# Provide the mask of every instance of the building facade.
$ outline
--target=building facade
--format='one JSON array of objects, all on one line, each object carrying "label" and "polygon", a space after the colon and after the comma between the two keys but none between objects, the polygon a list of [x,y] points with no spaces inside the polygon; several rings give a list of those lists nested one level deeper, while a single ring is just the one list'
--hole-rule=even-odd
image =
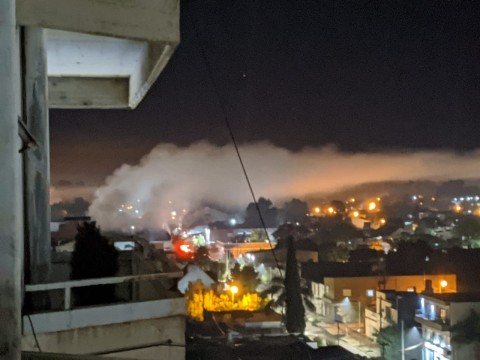
[{"label": "building facade", "polygon": [[[425,281],[431,281],[433,292],[456,292],[457,288],[456,274],[443,274],[441,275],[404,275],[380,276],[340,277],[325,277],[322,281],[318,282],[312,281],[312,290],[314,297],[314,302],[317,307],[317,313],[331,321],[335,321],[335,316],[344,313],[341,320],[345,322],[356,321],[355,319],[364,318],[364,310],[376,305],[376,293],[378,290],[389,289],[406,292],[423,292],[425,289]],[[349,309],[347,314],[344,308]],[[447,285],[442,288],[442,284]]]},{"label": "building facade", "polygon": [[472,309],[480,314],[480,293],[445,293],[441,294],[420,295],[419,309],[416,314],[415,320],[421,325],[423,342],[422,356],[423,360],[454,360],[477,359],[479,354],[478,349],[475,343],[468,344],[456,343],[451,340],[454,334],[452,327],[470,316]]}]

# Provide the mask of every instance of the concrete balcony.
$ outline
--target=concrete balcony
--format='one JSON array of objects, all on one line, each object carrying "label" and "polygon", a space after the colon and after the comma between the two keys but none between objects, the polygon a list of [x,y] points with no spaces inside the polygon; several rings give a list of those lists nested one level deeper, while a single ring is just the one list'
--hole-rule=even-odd
[{"label": "concrete balcony", "polygon": [[415,321],[419,323],[423,326],[431,328],[440,331],[448,331],[450,328],[450,323],[449,319],[443,319],[437,316],[433,316],[433,317],[421,311],[417,311],[415,315]]},{"label": "concrete balcony", "polygon": [[161,73],[173,54],[180,41],[180,28],[179,23],[180,5],[178,0],[141,0],[119,1],[87,0],[16,0],[17,21],[21,25],[48,29],[45,33],[45,43],[47,51],[49,108],[135,108]]},{"label": "concrete balcony", "polygon": [[147,301],[135,301],[124,303],[73,308],[70,299],[71,288],[125,283],[126,281],[141,282],[182,276],[178,273],[163,273],[113,278],[93,279],[50,284],[27,285],[26,292],[48,291],[64,289],[64,309],[59,311],[50,311],[23,315],[23,327],[22,348],[25,357],[31,359],[37,351],[59,354],[69,355],[96,356],[112,356],[120,358],[133,358],[152,359],[156,358],[169,359],[185,358],[185,321],[186,305],[183,297],[166,298]]}]

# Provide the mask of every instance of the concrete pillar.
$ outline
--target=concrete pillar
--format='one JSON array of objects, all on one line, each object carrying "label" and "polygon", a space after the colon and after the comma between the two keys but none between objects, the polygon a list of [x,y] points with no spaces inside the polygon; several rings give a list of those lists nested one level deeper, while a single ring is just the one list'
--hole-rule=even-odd
[{"label": "concrete pillar", "polygon": [[35,145],[25,151],[24,163],[25,175],[25,212],[27,225],[25,235],[27,264],[29,268],[25,270],[28,283],[43,283],[48,281],[51,253],[50,224],[49,189],[50,170],[49,165],[49,136],[47,78],[46,50],[44,29],[27,26],[24,30],[24,42],[23,46],[25,57],[24,95],[25,103],[24,111],[26,115],[24,121],[29,133],[35,140]]},{"label": "concrete pillar", "polygon": [[16,26],[15,7],[15,0],[0,0],[0,7],[0,359],[20,359],[21,335],[21,292],[23,260],[23,233],[22,180],[21,157],[19,153],[21,143],[18,133],[18,119],[21,114],[21,95],[20,84],[21,80],[19,48],[19,32]]}]

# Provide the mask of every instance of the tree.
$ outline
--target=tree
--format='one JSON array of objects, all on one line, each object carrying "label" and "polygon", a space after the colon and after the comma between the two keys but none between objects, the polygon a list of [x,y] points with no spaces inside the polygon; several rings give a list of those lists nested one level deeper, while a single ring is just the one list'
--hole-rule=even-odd
[{"label": "tree", "polygon": [[300,279],[293,240],[292,238],[289,238],[288,242],[285,278],[285,282],[284,280],[286,295],[285,299],[286,311],[285,315],[286,317],[286,328],[289,333],[303,333],[305,329],[305,309],[303,305],[300,284]]},{"label": "tree", "polygon": [[[75,247],[72,255],[71,264],[71,279],[74,280],[98,278],[114,276],[118,270],[118,253],[113,245],[109,243],[109,240],[101,234],[95,222],[85,222],[77,227],[77,234],[75,237]],[[74,288],[75,303],[78,305],[88,305],[112,302],[115,300],[115,285],[103,285],[94,287]]]},{"label": "tree", "polygon": [[451,330],[452,334],[452,342],[460,344],[458,345],[475,343],[480,344],[480,315],[476,311],[472,309],[469,315],[463,320],[459,322],[452,326]]},{"label": "tree", "polygon": [[264,229],[257,229],[253,231],[252,232],[248,238],[250,242],[264,242],[268,241],[268,237],[267,234]]},{"label": "tree", "polygon": [[332,200],[330,204],[330,208],[331,206],[334,210],[335,214],[336,214],[341,217],[342,217],[346,210],[346,207],[344,202],[339,200]]},{"label": "tree", "polygon": [[310,237],[318,244],[325,242],[331,242],[346,241],[362,237],[363,235],[362,231],[358,229],[350,223],[338,219],[334,217],[327,217],[319,221],[315,233]]},{"label": "tree", "polygon": [[390,326],[381,329],[377,335],[377,343],[381,346],[382,358],[386,360],[396,360],[400,359],[401,353],[401,329],[397,326]]},{"label": "tree", "polygon": [[469,244],[473,240],[478,240],[480,237],[480,219],[473,217],[463,217],[458,223],[454,229],[455,234],[463,239],[467,240]]},{"label": "tree", "polygon": [[231,271],[231,276],[232,280],[242,292],[248,292],[252,293],[256,291],[256,289],[260,282],[258,275],[253,266],[246,265],[241,267],[237,262],[234,267]]},{"label": "tree", "polygon": [[[271,200],[261,197],[257,201],[258,206],[266,227],[274,227],[278,226],[278,210],[275,206],[274,208]],[[255,203],[250,203],[246,209],[245,217],[244,226],[258,228],[263,226]]]},{"label": "tree", "polygon": [[194,258],[194,263],[199,266],[203,268],[204,267],[210,263],[209,255],[209,251],[207,247],[205,246],[201,246],[196,249],[196,250]]},{"label": "tree", "polygon": [[360,246],[350,252],[349,262],[366,262],[373,263],[378,262],[379,258],[383,256],[385,254],[383,253],[378,251],[370,248],[368,247]]},{"label": "tree", "polygon": [[294,241],[297,242],[300,240],[305,240],[309,235],[311,230],[307,226],[303,225],[287,224],[281,224],[273,234],[273,238],[277,239],[277,243],[279,247],[286,247],[286,241],[289,237],[293,237]]},{"label": "tree", "polygon": [[290,201],[285,203],[283,208],[283,212],[284,222],[299,223],[305,223],[308,218],[307,215],[309,213],[309,209],[307,203],[295,198]]},{"label": "tree", "polygon": [[434,252],[432,248],[423,240],[419,240],[415,242],[411,241],[401,241],[398,246],[396,252],[389,252],[386,258],[387,260],[387,269],[389,273],[395,273],[397,272],[407,274],[413,274],[422,273],[425,271]]},{"label": "tree", "polygon": [[311,311],[315,311],[315,307],[310,299],[312,295],[310,287],[303,278],[300,279],[293,240],[291,237],[287,241],[287,258],[285,274],[285,278],[277,277],[273,278],[271,286],[260,295],[264,296],[269,295],[273,297],[270,306],[285,306],[285,320],[287,331],[291,333],[303,333],[305,329],[305,307]]},{"label": "tree", "polygon": [[324,242],[326,243],[321,243],[318,247],[318,260],[328,262],[347,262],[349,259],[349,251],[346,247],[342,246],[338,246],[334,243],[328,242]]}]

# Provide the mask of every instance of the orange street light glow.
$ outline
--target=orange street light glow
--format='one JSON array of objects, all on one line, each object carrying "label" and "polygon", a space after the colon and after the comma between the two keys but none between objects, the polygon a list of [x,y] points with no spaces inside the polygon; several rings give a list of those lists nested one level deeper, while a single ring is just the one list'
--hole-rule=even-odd
[{"label": "orange street light glow", "polygon": [[329,207],[327,210],[329,214],[334,214],[335,213],[335,209],[333,207]]},{"label": "orange street light glow", "polygon": [[368,210],[371,211],[375,210],[377,206],[375,202],[373,201],[369,203],[368,206]]},{"label": "orange street light glow", "polygon": [[447,287],[448,283],[446,280],[442,280],[440,283],[441,287],[443,288]]},{"label": "orange street light glow", "polygon": [[457,212],[459,212],[463,209],[462,208],[461,206],[457,204],[457,205],[454,206],[454,210]]},{"label": "orange street light glow", "polygon": [[232,294],[232,305],[234,302],[235,294],[237,294],[239,289],[238,288],[237,286],[232,286],[230,287],[230,291]]},{"label": "orange street light glow", "polygon": [[386,222],[386,221],[383,217],[381,220],[380,218],[380,222],[383,226]]},{"label": "orange street light glow", "polygon": [[320,207],[315,207],[314,210],[315,213],[318,214],[319,214],[321,210]]}]

